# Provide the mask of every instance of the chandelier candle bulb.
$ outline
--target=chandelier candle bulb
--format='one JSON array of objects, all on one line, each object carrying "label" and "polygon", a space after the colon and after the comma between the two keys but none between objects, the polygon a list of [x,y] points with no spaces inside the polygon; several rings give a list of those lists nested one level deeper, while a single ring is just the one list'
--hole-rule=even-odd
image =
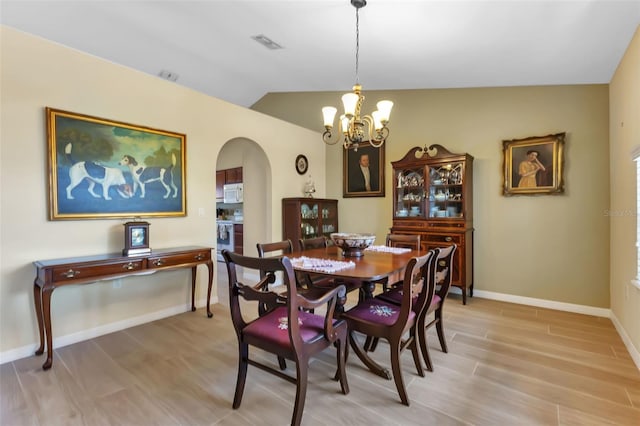
[{"label": "chandelier candle bulb", "polygon": [[338,110],[334,107],[328,106],[322,108],[323,117],[324,121],[324,126],[329,129],[333,127],[333,124],[335,116]]}]

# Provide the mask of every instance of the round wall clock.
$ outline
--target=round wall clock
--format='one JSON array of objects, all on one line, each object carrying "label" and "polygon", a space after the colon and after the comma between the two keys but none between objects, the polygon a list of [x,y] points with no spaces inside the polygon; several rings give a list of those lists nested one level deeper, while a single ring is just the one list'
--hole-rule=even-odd
[{"label": "round wall clock", "polygon": [[296,163],[295,161],[297,173],[302,175],[306,173],[308,169],[308,161],[305,155],[298,155],[296,158]]}]

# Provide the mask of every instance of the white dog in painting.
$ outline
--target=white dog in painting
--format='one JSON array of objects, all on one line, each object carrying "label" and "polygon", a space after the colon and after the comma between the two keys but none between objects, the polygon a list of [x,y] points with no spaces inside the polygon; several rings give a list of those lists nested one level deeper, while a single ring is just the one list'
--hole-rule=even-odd
[{"label": "white dog in painting", "polygon": [[139,186],[141,193],[140,197],[144,198],[146,193],[145,188],[146,183],[159,182],[164,188],[166,192],[163,198],[166,199],[173,193],[172,198],[176,198],[178,194],[178,189],[174,182],[173,171],[176,164],[176,156],[172,153],[172,165],[168,167],[148,167],[141,163],[138,163],[134,157],[130,155],[126,155],[120,160],[119,165],[128,166],[132,176],[133,184],[133,195],[135,195]]},{"label": "white dog in painting", "polygon": [[[89,182],[88,192],[95,198],[101,198],[100,194],[96,193],[94,190],[96,184],[102,185],[102,195],[105,200],[109,200],[113,199],[109,195],[109,191],[110,187],[114,186],[119,194],[124,198],[131,198],[133,193],[130,185],[126,183],[122,170],[111,167],[106,167],[96,163],[87,161],[81,161],[73,164],[69,169],[70,184],[66,188],[67,199],[74,199],[71,191],[85,179]],[[65,154],[71,160],[72,143],[68,143],[65,147]]]}]

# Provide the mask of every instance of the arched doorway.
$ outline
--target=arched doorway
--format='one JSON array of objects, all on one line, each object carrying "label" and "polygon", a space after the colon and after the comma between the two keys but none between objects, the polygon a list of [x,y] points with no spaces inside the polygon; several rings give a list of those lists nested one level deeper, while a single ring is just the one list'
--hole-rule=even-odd
[{"label": "arched doorway", "polygon": [[[254,141],[246,138],[234,138],[226,142],[222,147],[219,153],[216,164],[216,170],[227,169],[237,167],[243,167],[244,201],[242,205],[243,215],[243,239],[244,255],[257,256],[256,243],[273,240],[272,231],[272,173],[270,164],[266,154],[261,146]],[[219,273],[226,274],[226,270],[223,265],[219,263]]]}]

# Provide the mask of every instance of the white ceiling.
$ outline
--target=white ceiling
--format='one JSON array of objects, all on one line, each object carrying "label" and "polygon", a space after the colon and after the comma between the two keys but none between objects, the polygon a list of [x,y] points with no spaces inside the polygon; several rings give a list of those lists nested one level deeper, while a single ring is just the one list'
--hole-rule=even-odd
[{"label": "white ceiling", "polygon": [[[178,75],[177,83],[242,106],[250,106],[268,92],[309,91],[348,91],[355,81],[355,8],[346,0],[206,0],[192,1],[146,0],[136,1],[0,0],[0,23],[153,75],[165,69]],[[466,0],[368,0],[368,5],[360,10],[360,63],[359,78],[364,90],[608,83],[640,22],[640,0]],[[249,37],[263,34],[283,46],[283,50],[268,50]]]}]

